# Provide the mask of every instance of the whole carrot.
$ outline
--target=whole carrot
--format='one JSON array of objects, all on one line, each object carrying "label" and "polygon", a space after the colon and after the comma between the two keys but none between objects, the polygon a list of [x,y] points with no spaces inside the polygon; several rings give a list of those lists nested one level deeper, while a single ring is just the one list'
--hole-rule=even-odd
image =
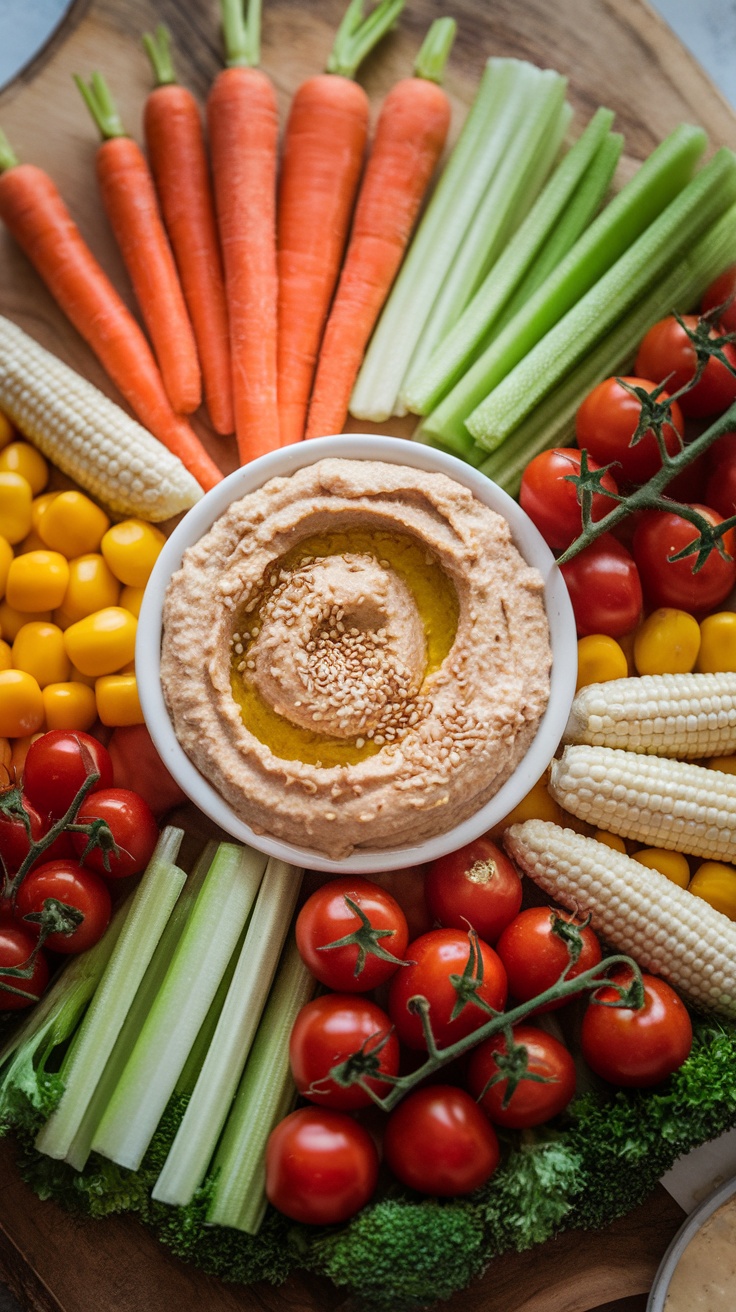
[{"label": "whole carrot", "polygon": [[326,72],[301,84],[294,96],[285,134],[278,208],[279,320],[278,363],[279,410],[282,446],[303,438],[310,392],[323,329],[339,273],[362,167],[367,137],[369,107],[366,93],[352,80],[361,61],[396,20],[405,0],[381,0],[366,19],[363,0],[351,0],[335,41]]},{"label": "whole carrot", "polygon": [[450,18],[435,20],[417,57],[414,77],[403,79],[389,93],[382,106],[371,151],[358,198],[348,249],[321,346],[305,436],[309,438],[343,432],[350,396],[372,329],[401,263],[418,211],[445,143],[450,120],[450,104],[439,84],[454,38],[456,23]]},{"label": "whole carrot", "polygon": [[235,430],[240,460],[243,464],[279,446],[276,357],[277,323],[277,284],[275,215],[278,135],[278,115],[275,91],[268,77],[256,67],[260,54],[260,0],[249,0],[247,20],[243,17],[242,0],[221,0],[227,68],[216,77],[208,97],[207,111],[218,225],[223,256],[230,334]]},{"label": "whole carrot", "polygon": [[42,170],[30,164],[20,164],[4,136],[0,132],[0,216],[54,297],[56,302],[91,348],[142,424],[177,455],[206,491],[223,477],[188,424],[172,411],[158,368],[143,333],[82,238],[52,179]]},{"label": "whole carrot", "polygon": [[149,162],[195,336],[201,368],[207,408],[215,431],[230,434],[234,429],[229,335],[223,271],[208,164],[198,105],[193,95],[176,81],[167,29],[159,24],[154,35],[145,34],[142,41],[151,62],[157,84],[147,98],[144,111],[144,130]]},{"label": "whole carrot", "polygon": [[95,72],[88,87],[78,76],[75,81],[103,138],[96,155],[97,176],[104,207],[130,277],[135,295],[151,339],[167,393],[174,409],[180,413],[192,413],[201,403],[201,376],[194,337],[170,246],[162,223],[150,170],[139,146],[126,134],[104,78]]}]

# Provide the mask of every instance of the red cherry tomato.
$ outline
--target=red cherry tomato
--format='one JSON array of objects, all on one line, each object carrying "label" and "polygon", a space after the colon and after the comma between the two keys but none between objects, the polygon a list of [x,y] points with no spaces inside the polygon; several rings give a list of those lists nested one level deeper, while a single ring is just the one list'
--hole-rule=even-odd
[{"label": "red cherry tomato", "polygon": [[514,865],[495,843],[482,836],[455,852],[433,862],[428,869],[425,886],[428,906],[433,916],[442,926],[462,929],[473,928],[486,943],[494,944],[501,932],[519,911],[522,899],[521,879]]},{"label": "red cherry tomato", "polygon": [[[109,854],[109,870],[105,863],[105,854],[102,849],[96,848],[84,857],[84,865],[107,877],[118,878],[141,872],[149,862],[158,838],[158,825],[148,805],[138,794],[129,790],[109,788],[98,792],[85,799],[77,815],[76,823],[85,824],[98,819],[105,820],[119,849],[119,855]],[[74,833],[72,839],[76,854],[81,857],[85,850],[88,840],[85,834]]]},{"label": "red cherry tomato", "polygon": [[[388,1015],[370,1000],[350,994],[329,993],[307,1003],[299,1012],[291,1033],[289,1051],[292,1074],[299,1093],[316,1104],[342,1110],[350,1110],[371,1104],[370,1095],[358,1084],[342,1087],[329,1077],[330,1070],[362,1050],[378,1055],[380,1071],[393,1076],[398,1075],[399,1059],[399,1044]],[[391,1092],[387,1082],[372,1078],[366,1081],[380,1098]]]},{"label": "red cherry tomato", "polygon": [[[15,873],[20,867],[28,854],[31,843],[38,842],[51,828],[53,821],[49,818],[45,819],[25,796],[22,803],[28,819],[29,827],[28,831],[22,818],[0,814],[0,853],[8,873]],[[53,859],[61,859],[73,854],[71,839],[67,833],[62,832],[39,857],[35,864]]]},{"label": "red cherry tomato", "polygon": [[[653,326],[642,340],[636,360],[636,372],[661,383],[667,377],[669,392],[674,392],[683,386],[694,376],[696,369],[696,353],[692,343],[683,328],[673,316],[669,316]],[[722,413],[736,400],[736,376],[719,360],[711,357],[699,382],[679,399],[679,405],[686,416],[703,417]],[[730,343],[721,348],[729,360],[736,368],[736,352]],[[698,322],[698,315],[682,316],[685,327],[694,330]],[[717,329],[711,328],[710,337],[719,336]]]},{"label": "red cherry tomato", "polygon": [[707,312],[720,307],[724,307],[719,315],[718,321],[724,332],[736,332],[736,265],[732,265],[710,284],[702,299],[702,311]]},{"label": "red cherry tomato", "polygon": [[426,865],[416,865],[391,871],[372,873],[371,880],[387,890],[399,904],[406,918],[410,941],[432,928],[433,920],[426,904],[425,885]]},{"label": "red cherry tomato", "polygon": [[433,1085],[418,1088],[401,1101],[389,1117],[384,1134],[384,1152],[387,1165],[402,1183],[420,1192],[440,1196],[454,1196],[470,1193],[488,1180],[498,1166],[500,1155],[498,1140],[487,1118],[466,1091],[449,1085]]},{"label": "red cherry tomato", "polygon": [[[529,462],[523,474],[520,491],[520,504],[532,520],[550,547],[556,550],[565,549],[580,534],[582,527],[581,509],[577,497],[577,488],[567,479],[580,473],[581,453],[573,448],[558,448],[541,452]],[[599,493],[594,495],[592,505],[592,517],[596,521],[604,517],[616,504]],[[603,486],[615,493],[618,487],[609,472],[603,479]],[[589,469],[598,470],[601,464],[594,459],[589,459]]]},{"label": "red cherry tomato", "polygon": [[[669,558],[697,538],[697,529],[689,521],[674,513],[649,510],[640,517],[633,539],[633,551],[651,608],[668,607],[683,609],[700,615],[725,600],[736,583],[736,534],[732,529],[724,536],[723,544],[731,559],[726,561],[714,548],[700,571],[693,573],[694,555],[675,562]],[[693,506],[712,524],[722,523],[722,516],[706,506]]]},{"label": "red cherry tomato", "polygon": [[[18,1010],[31,1006],[45,991],[49,978],[49,968],[47,960],[42,950],[37,954],[32,974],[27,978],[20,978],[2,974],[2,967],[22,967],[29,959],[36,944],[34,936],[19,927],[0,925],[0,1010]],[[29,998],[7,991],[11,988],[33,995]]]},{"label": "red cherry tomato", "polygon": [[[478,951],[482,965],[482,981],[475,994],[481,1003],[468,999],[455,1019],[450,1018],[460,995],[450,976],[462,976],[471,961],[472,944],[469,934],[450,928],[431,931],[407,946],[407,959],[411,964],[400,967],[391,980],[389,996],[389,1013],[401,1041],[411,1048],[421,1050],[427,1049],[421,1018],[408,1009],[408,1003],[414,996],[423,996],[428,1001],[431,1028],[438,1047],[444,1048],[471,1033],[487,1022],[490,1017],[488,1007],[498,1012],[504,1008],[507,989],[505,971],[496,953],[485,943],[478,941]],[[480,973],[476,962],[475,977]]]},{"label": "red cherry tomato", "polygon": [[[578,960],[570,969],[567,977],[572,979],[598,964],[602,958],[600,943],[590,926],[582,926],[573,913],[546,907],[533,907],[522,911],[503,932],[497,944],[496,949],[507,973],[509,992],[519,1002],[526,1002],[555,985],[570,962],[570,955],[566,942],[554,928],[561,922],[576,926],[583,942]],[[539,1012],[554,1010],[566,1004],[564,998],[539,1007]]]},{"label": "red cherry tomato", "polygon": [[24,920],[26,915],[42,912],[45,899],[55,899],[80,911],[85,918],[72,934],[53,933],[45,941],[45,946],[61,954],[74,954],[87,950],[101,938],[110,920],[111,908],[110,892],[102,879],[93,872],[82,867],[77,861],[59,860],[36,866],[24,879],[18,891],[15,910],[16,919],[21,922],[23,928],[37,937],[41,925]]},{"label": "red cherry tomato", "polygon": [[[369,991],[390,977],[403,959],[408,939],[406,919],[399,905],[389,892],[365,879],[344,877],[324,884],[311,895],[299,913],[296,926],[297,946],[304,962],[317,979],[329,988],[345,992]],[[361,941],[338,947],[329,946],[357,932]],[[369,923],[364,925],[361,914]]]},{"label": "red cherry tomato", "polygon": [[[724,518],[730,518],[736,511],[736,432],[729,432],[719,439],[708,449],[705,459],[707,463],[707,480],[702,495],[702,502],[710,507]],[[685,501],[693,501],[693,497],[689,495],[680,498]],[[668,488],[668,496],[672,494]]]},{"label": "red cherry tomato", "polygon": [[575,1066],[572,1056],[560,1041],[544,1031],[530,1025],[521,1024],[513,1027],[513,1037],[516,1044],[526,1049],[528,1074],[542,1077],[541,1081],[522,1077],[505,1107],[504,1103],[508,1087],[508,1079],[503,1079],[487,1088],[488,1082],[499,1074],[496,1056],[508,1052],[505,1034],[498,1034],[480,1044],[471,1054],[467,1077],[469,1090],[493,1123],[509,1128],[526,1128],[542,1124],[559,1114],[569,1103],[575,1092]]},{"label": "red cherry tomato", "polygon": [[[692,1025],[686,1008],[674,990],[660,978],[643,974],[645,1001],[641,1009],[600,1005],[591,999],[583,1019],[581,1038],[583,1055],[595,1073],[614,1084],[629,1087],[646,1087],[659,1083],[681,1066],[689,1054],[692,1043]],[[613,1002],[617,996],[615,989],[603,988],[594,995],[602,1002]],[[632,977],[625,967],[612,973],[612,978],[625,983]]]},{"label": "red cherry tomato", "polygon": [[[661,457],[656,438],[651,430],[634,446],[630,444],[641,415],[641,402],[613,376],[601,382],[585,399],[577,412],[576,435],[579,447],[587,450],[590,456],[601,465],[617,463],[614,473],[622,481],[644,483],[661,468]],[[665,425],[663,433],[667,450],[672,456],[681,449],[680,437],[684,432],[684,418],[676,401],[671,404],[672,424]],[[647,377],[626,376],[621,381],[650,393],[658,385]],[[661,399],[666,400],[669,393],[663,393]],[[614,503],[608,501],[607,508],[611,509]]]},{"label": "red cherry tomato", "polygon": [[311,1107],[298,1109],[278,1124],[270,1135],[266,1150],[266,1193],[273,1206],[292,1219],[306,1224],[329,1225],[347,1220],[363,1207],[374,1192],[378,1171],[378,1155],[372,1139],[365,1129],[345,1113]]},{"label": "red cherry tomato", "polygon": [[578,635],[603,634],[616,638],[631,632],[639,621],[643,602],[640,578],[634,559],[624,546],[607,532],[561,567],[573,607]]},{"label": "red cherry tomato", "polygon": [[27,754],[23,771],[23,791],[42,814],[58,818],[65,814],[85,780],[92,771],[100,776],[92,791],[108,788],[112,783],[112,764],[107,750],[92,736],[81,731],[52,730],[32,743]]},{"label": "red cherry tomato", "polygon": [[187,797],[165,767],[144,724],[116,727],[107,745],[113,768],[113,778],[110,782],[117,788],[131,789],[140,794],[149,805],[154,815],[158,817],[174,807],[186,804]]}]

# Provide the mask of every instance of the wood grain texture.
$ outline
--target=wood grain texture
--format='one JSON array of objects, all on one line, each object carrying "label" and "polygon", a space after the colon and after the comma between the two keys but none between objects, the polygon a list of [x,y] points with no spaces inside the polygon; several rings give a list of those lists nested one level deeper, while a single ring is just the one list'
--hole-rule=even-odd
[{"label": "wood grain texture", "polygon": [[[684,119],[704,125],[714,146],[736,144],[736,119],[727,104],[661,20],[639,0],[455,0],[409,0],[402,23],[360,73],[375,109],[389,86],[406,73],[430,21],[450,9],[458,19],[458,37],[445,82],[454,107],[451,139],[455,139],[487,55],[513,55],[557,68],[568,76],[577,132],[598,104],[610,105],[627,140],[618,180],[625,179],[656,143]],[[100,209],[92,164],[96,143],[86,110],[71,81],[72,72],[88,75],[96,68],[107,74],[129,131],[140,141],[142,104],[150,85],[148,66],[139,43],[140,33],[162,20],[172,29],[179,78],[203,99],[221,60],[216,0],[78,0],[62,33],[13,86],[0,95],[0,123],[20,156],[49,170],[91,246],[132,308],[127,278]],[[0,1270],[26,1310],[37,1312],[177,1312],[196,1307],[221,1312],[350,1312],[351,1303],[329,1285],[295,1276],[280,1289],[225,1286],[175,1261],[131,1218],[84,1223],[37,1199],[17,1176],[11,1144],[0,1144]],[[508,1256],[494,1263],[481,1282],[445,1304],[446,1312],[585,1312],[614,1299],[631,1312],[650,1284],[660,1258],[684,1214],[663,1189],[658,1189],[646,1206],[601,1234],[567,1234],[529,1254]],[[277,85],[282,119],[297,83],[323,68],[345,0],[268,0],[263,25],[263,65]],[[84,342],[72,331],[26,261],[3,232],[0,236],[0,310],[119,401]],[[198,419],[203,440],[226,473],[235,466],[234,443],[217,437]],[[412,419],[381,425],[382,431],[407,435]]]}]

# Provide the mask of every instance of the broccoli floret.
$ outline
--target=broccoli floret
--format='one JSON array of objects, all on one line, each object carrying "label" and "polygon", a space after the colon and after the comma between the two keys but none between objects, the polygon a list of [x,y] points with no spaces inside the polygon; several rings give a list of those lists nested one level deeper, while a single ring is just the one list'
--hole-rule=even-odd
[{"label": "broccoli floret", "polygon": [[496,1254],[512,1249],[523,1251],[549,1238],[562,1227],[573,1207],[573,1198],[584,1183],[581,1154],[562,1137],[537,1140],[529,1136],[510,1154],[504,1167],[495,1174],[481,1192],[483,1217],[487,1225],[489,1245]]},{"label": "broccoli floret", "polygon": [[187,1207],[171,1207],[164,1204],[151,1203],[149,1219],[159,1239],[177,1256],[192,1263],[207,1273],[226,1281],[248,1284],[263,1280],[276,1285],[283,1282],[295,1265],[294,1257],[289,1248],[288,1233],[293,1223],[270,1208],[258,1234],[254,1236],[231,1228],[206,1224],[209,1188],[205,1185]]}]

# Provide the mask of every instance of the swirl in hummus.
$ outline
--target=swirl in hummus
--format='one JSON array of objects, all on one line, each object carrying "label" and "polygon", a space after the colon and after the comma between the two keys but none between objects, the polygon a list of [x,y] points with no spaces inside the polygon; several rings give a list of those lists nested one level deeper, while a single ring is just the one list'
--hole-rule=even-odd
[{"label": "swirl in hummus", "polygon": [[286,478],[277,478],[231,505],[200,541],[186,552],[166,594],[161,671],[165,697],[178,738],[191,759],[250,828],[340,859],[356,848],[398,847],[441,834],[478,810],[513,772],[535,735],[549,697],[550,648],[541,577],[514,548],[508,523],[453,479],[401,465],[349,459],[325,459]]}]

